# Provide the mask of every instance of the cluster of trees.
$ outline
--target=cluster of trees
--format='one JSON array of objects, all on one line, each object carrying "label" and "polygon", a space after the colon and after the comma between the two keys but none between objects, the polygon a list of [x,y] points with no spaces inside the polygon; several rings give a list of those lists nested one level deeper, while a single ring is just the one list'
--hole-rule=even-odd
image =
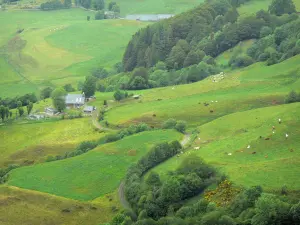
[{"label": "cluster of trees", "polygon": [[72,4],[72,0],[64,0],[63,3],[61,1],[57,0],[51,0],[53,1],[46,2],[41,4],[40,6],[41,10],[47,11],[48,10],[53,10],[62,9],[71,8]]},{"label": "cluster of trees", "polygon": [[[239,224],[243,225],[282,224],[296,225],[300,223],[300,204],[299,199],[289,198],[284,195],[265,194],[260,186],[254,186],[240,191],[229,199],[223,206],[217,205],[213,199],[203,197],[195,203],[186,203],[182,200],[198,195],[210,184],[219,180],[215,178],[215,170],[196,157],[188,156],[177,170],[169,174],[167,178],[161,180],[159,175],[155,172],[151,172],[142,180],[143,172],[136,166],[130,168],[126,177],[126,184],[130,185],[126,191],[126,195],[132,206],[133,211],[125,210],[114,217],[111,223],[113,225],[196,225],[235,225]],[[218,190],[230,195],[230,189]],[[220,201],[225,201],[221,196]],[[223,182],[220,182],[219,188]]]},{"label": "cluster of trees", "polygon": [[190,11],[170,19],[162,21],[151,26],[146,27],[135,34],[128,45],[123,59],[123,63],[125,71],[130,71],[137,67],[152,67],[159,61],[165,61],[168,69],[181,69],[186,61],[185,65],[194,64],[198,64],[204,56],[203,53],[214,57],[220,53],[230,48],[242,40],[256,38],[258,31],[263,24],[263,22],[252,17],[247,17],[237,21],[239,15],[235,7],[244,2],[234,1],[223,0],[219,1],[209,1]]},{"label": "cluster of trees", "polygon": [[106,138],[106,143],[113,142],[124,138],[124,137],[132,135],[138,133],[150,130],[151,129],[147,124],[143,123],[141,123],[137,124],[131,125],[127,128],[123,129],[117,133],[115,134],[108,135]]},{"label": "cluster of trees", "polygon": [[298,93],[295,91],[291,91],[286,98],[285,102],[287,103],[291,103],[300,102],[300,93]]},{"label": "cluster of trees", "polygon": [[257,17],[262,19],[266,22],[266,26],[263,26],[260,31],[260,38],[247,50],[247,54],[255,61],[266,61],[268,65],[272,65],[283,61],[300,53],[300,19],[297,14],[285,15],[277,17],[265,11],[262,10],[257,13]]},{"label": "cluster of trees", "polygon": [[[132,207],[134,216],[129,217],[125,214],[119,214],[113,219],[112,224],[122,224],[126,219],[131,222],[127,224],[156,224],[155,221],[159,221],[168,215],[174,216],[176,212],[180,209],[183,200],[184,200],[199,194],[209,185],[214,182],[216,173],[212,167],[203,162],[200,158],[193,156],[186,157],[178,169],[168,175],[167,179],[161,180],[159,174],[151,172],[143,178],[143,175],[150,169],[169,158],[177,154],[181,151],[181,146],[179,142],[175,141],[169,143],[162,143],[155,146],[153,148],[147,155],[140,159],[138,163],[130,168],[127,173],[125,183],[125,194]],[[181,224],[179,223],[161,223],[164,224]],[[184,215],[183,211],[180,215]]]},{"label": "cluster of trees", "polygon": [[0,105],[0,117],[2,120],[3,123],[5,119],[6,117],[6,119],[11,118],[12,114],[12,113],[9,109],[9,108],[2,105]]},{"label": "cluster of trees", "polygon": [[8,107],[9,109],[13,109],[18,107],[18,102],[21,102],[22,106],[26,106],[30,103],[28,102],[36,103],[38,100],[35,94],[33,93],[29,94],[26,94],[22,96],[18,97],[10,98],[1,99],[1,96],[0,99],[0,105],[2,105]]},{"label": "cluster of trees", "polygon": [[127,93],[129,92],[117,90],[114,94],[114,96],[113,94],[115,100],[118,101],[122,101],[120,100],[130,97],[128,96],[132,96],[132,94],[130,95]]},{"label": "cluster of trees", "polygon": [[184,133],[186,129],[186,122],[184,121],[176,121],[175,119],[171,118],[169,119],[162,124],[162,128],[165,129],[175,129],[179,132]]},{"label": "cluster of trees", "polygon": [[[124,71],[133,71],[131,75],[122,77],[122,84],[126,81],[124,89],[142,89],[170,85],[178,83],[185,83],[197,81],[221,70],[214,63],[212,57],[216,57],[221,53],[235,46],[242,41],[250,39],[257,39],[253,45],[246,54],[237,54],[232,57],[229,63],[230,67],[245,67],[257,61],[267,61],[268,65],[280,62],[290,57],[300,53],[299,28],[300,23],[292,0],[273,0],[269,8],[269,12],[261,10],[255,15],[240,17],[236,7],[248,1],[245,0],[225,0],[215,1],[208,1],[196,8],[187,12],[167,20],[161,21],[138,31],[128,44],[123,59]],[[145,68],[149,68],[148,73],[144,72],[143,75],[134,75],[138,72],[145,71]],[[156,69],[158,62],[163,69]],[[114,85],[120,85],[118,82]]]}]

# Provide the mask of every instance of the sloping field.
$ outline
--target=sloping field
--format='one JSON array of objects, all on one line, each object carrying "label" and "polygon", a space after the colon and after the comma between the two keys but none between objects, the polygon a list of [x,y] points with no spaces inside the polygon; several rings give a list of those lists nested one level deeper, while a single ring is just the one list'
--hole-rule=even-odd
[{"label": "sloping field", "polygon": [[65,152],[70,151],[74,151],[76,146],[81,142],[87,140],[94,140],[104,136],[104,133],[95,132],[90,118],[81,118],[83,119],[66,120],[52,121],[39,123],[17,124],[5,126],[0,126],[0,134],[1,138],[0,147],[1,151],[0,168],[5,165],[16,163],[21,164],[30,162],[33,163],[42,161],[49,155],[64,155]]},{"label": "sloping field", "polygon": [[[171,117],[188,121],[190,126],[197,126],[213,120],[221,116],[236,112],[282,103],[287,93],[294,89],[299,88],[300,78],[300,67],[299,63],[300,56],[296,56],[279,64],[267,67],[262,63],[257,63],[249,67],[231,72],[226,74],[225,79],[217,83],[213,83],[210,77],[205,80],[189,85],[181,85],[177,86],[173,89],[169,87],[147,90],[140,92],[143,95],[141,101],[136,101],[126,105],[121,105],[112,109],[107,113],[105,118],[111,123],[116,124],[126,124],[137,121],[146,121],[154,125],[160,126],[161,122]],[[208,102],[208,106],[203,105]],[[154,113],[157,117],[152,117]]]},{"label": "sloping field", "polygon": [[[63,85],[67,83],[72,83],[75,87],[78,81],[84,79],[84,77],[90,73],[93,68],[101,66],[110,67],[117,62],[121,61],[124,50],[132,35],[140,28],[148,24],[136,21],[114,20],[109,20],[95,21],[94,16],[95,12],[87,11],[80,9],[70,9],[45,12],[41,11],[6,11],[0,13],[0,33],[3,34],[0,38],[0,66],[0,74],[4,74],[0,82],[0,97],[13,96],[36,91],[38,87],[42,87],[44,83],[58,85]],[[91,21],[87,21],[87,16],[91,16]],[[6,59],[6,63],[1,57],[5,55]],[[16,32],[20,30],[24,30],[19,34]]]},{"label": "sloping field", "polygon": [[[288,189],[294,191],[299,190],[300,186],[299,174],[300,170],[299,166],[300,160],[300,120],[299,116],[300,108],[300,103],[276,106],[236,113],[225,116],[203,125],[198,128],[200,132],[199,136],[200,140],[197,138],[193,147],[200,147],[199,150],[190,149],[184,155],[194,154],[203,158],[209,163],[216,166],[227,175],[233,181],[237,184],[246,186],[261,185],[267,190],[279,190],[283,185],[287,185]],[[177,168],[184,156],[178,158],[174,158],[158,166],[154,170],[162,174]],[[282,119],[282,124],[278,123],[278,118]],[[271,126],[275,126],[274,134]],[[288,133],[288,138],[285,137]]]},{"label": "sloping field", "polygon": [[155,144],[163,141],[180,140],[183,135],[171,130],[159,130],[140,133],[136,135],[127,137],[119,141],[101,146],[85,154],[75,157],[55,162],[39,164],[34,166],[23,167],[12,171],[9,178],[8,184],[28,189],[36,190],[78,200],[91,200],[108,193],[112,192],[117,188],[124,176],[127,169],[132,163],[136,161],[149,150],[149,148]]},{"label": "sloping field", "polygon": [[0,213],[0,221],[1,225],[15,225],[19,224],[26,225],[54,225],[52,224],[61,225],[65,224],[72,225],[83,225],[81,224],[90,225],[101,224],[107,222],[109,222],[115,213],[111,209],[112,206],[119,208],[119,203],[115,195],[110,195],[111,202],[108,197],[105,197],[96,202],[91,203],[89,202],[84,203],[82,202],[55,196],[44,193],[7,186],[0,186],[0,204],[1,208]]}]

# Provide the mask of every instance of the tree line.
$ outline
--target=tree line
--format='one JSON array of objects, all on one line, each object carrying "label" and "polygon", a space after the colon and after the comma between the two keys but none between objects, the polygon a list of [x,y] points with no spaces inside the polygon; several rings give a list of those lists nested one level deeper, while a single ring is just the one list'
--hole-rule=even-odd
[{"label": "tree line", "polygon": [[72,6],[72,0],[64,0],[63,3],[61,1],[57,0],[51,0],[53,1],[49,1],[41,4],[40,6],[41,10],[46,11],[51,10],[64,9],[71,8]]},{"label": "tree line", "polygon": [[281,62],[286,59],[300,53],[299,30],[299,20],[293,2],[289,0],[283,4],[281,0],[273,0],[268,11],[261,10],[254,15],[241,17],[236,8],[247,1],[222,0],[218,1],[211,0],[194,9],[169,19],[156,23],[138,31],[129,42],[123,57],[122,67],[125,72],[120,71],[121,75],[102,78],[98,81],[96,89],[100,91],[111,91],[119,89],[135,90],[187,83],[199,81],[210,75],[220,73],[224,68],[216,64],[214,57],[235,46],[242,41],[252,39],[256,40],[246,53],[236,52],[229,61],[229,66],[233,68],[238,67],[244,67],[258,61],[266,61],[267,65]]},{"label": "tree line", "polygon": [[[265,224],[284,225],[296,225],[300,223],[300,202],[298,198],[290,197],[288,189],[284,186],[278,195],[263,192],[263,189],[259,186],[255,186],[247,188],[237,187],[224,176],[219,176],[215,169],[207,164],[201,159],[195,156],[187,156],[176,170],[165,175],[163,179],[157,173],[152,171],[146,175],[147,171],[167,158],[162,152],[170,153],[167,151],[161,151],[161,149],[169,149],[168,143],[162,143],[157,145],[143,158],[135,165],[128,170],[125,180],[125,193],[128,201],[130,202],[132,209],[126,209],[116,215],[111,222],[112,225],[219,225],[261,225]],[[199,196],[200,199],[194,203],[183,201],[194,196]],[[216,188],[205,190],[210,184],[215,184]],[[178,149],[174,152],[179,152],[180,148],[177,142]],[[205,192],[200,196],[199,194]]]}]

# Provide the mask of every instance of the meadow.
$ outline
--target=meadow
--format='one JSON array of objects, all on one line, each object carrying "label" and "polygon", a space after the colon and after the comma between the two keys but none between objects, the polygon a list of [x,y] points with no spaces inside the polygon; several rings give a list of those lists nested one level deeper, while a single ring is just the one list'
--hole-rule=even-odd
[{"label": "meadow", "polygon": [[2,141],[0,143],[1,154],[0,163],[0,168],[14,163],[21,164],[30,164],[44,161],[49,156],[63,155],[67,152],[74,151],[76,147],[80,142],[88,140],[96,140],[104,136],[106,134],[95,131],[90,118],[81,118],[83,119],[63,120],[53,120],[42,122],[28,122],[22,123],[22,122],[9,125],[4,125],[0,126],[0,134]]},{"label": "meadow", "polygon": [[100,146],[93,150],[85,154],[64,160],[24,167],[14,170],[10,173],[8,185],[17,186],[23,188],[44,192],[77,200],[91,200],[108,193],[110,193],[117,189],[126,172],[127,168],[136,161],[149,150],[149,148],[155,144],[163,141],[182,140],[182,135],[176,131],[170,130],[158,130],[152,131],[144,132],[128,137],[116,142]]},{"label": "meadow", "polygon": [[[243,69],[231,71],[225,74],[225,79],[215,83],[209,77],[203,81],[192,84],[175,86],[175,88],[169,87],[160,88],[135,92],[142,94],[141,100],[136,101],[132,101],[128,104],[120,105],[110,109],[104,116],[111,124],[129,124],[133,122],[146,121],[155,126],[160,126],[163,121],[173,117],[179,119],[186,120],[191,127],[195,127],[213,120],[221,116],[236,112],[283,103],[284,99],[288,92],[299,87],[300,67],[298,63],[300,57],[297,56],[278,64],[271,66],[267,66],[262,63],[258,63]],[[208,102],[208,106],[203,105]],[[154,113],[157,117],[152,117]]]},{"label": "meadow", "polygon": [[41,225],[41,223],[45,225],[57,224],[80,225],[84,224],[87,225],[92,225],[105,223],[111,221],[111,218],[117,213],[112,211],[112,207],[120,209],[120,205],[116,193],[109,194],[92,202],[83,202],[51,195],[45,193],[8,186],[0,186],[0,205],[6,210],[0,210],[1,225],[14,225],[18,224],[27,225]]},{"label": "meadow", "polygon": [[[185,152],[186,156],[192,154],[202,157],[205,161],[218,168],[223,172],[236,184],[248,187],[256,185],[261,185],[265,190],[270,191],[280,190],[283,185],[286,185],[290,191],[297,191],[300,187],[298,176],[300,170],[298,166],[300,159],[299,146],[300,148],[300,140],[299,136],[300,132],[300,120],[297,115],[300,109],[300,103],[269,107],[230,114],[198,127],[200,133],[192,147]],[[164,176],[169,171],[175,170],[185,156],[179,158],[173,158],[154,169],[154,171],[158,172]],[[278,118],[281,118],[283,122],[278,125]],[[272,130],[272,126],[276,126],[273,134]],[[200,150],[194,150],[194,147],[200,147]],[[284,136],[288,134],[288,139]]]},{"label": "meadow", "polygon": [[[90,74],[91,70],[100,66],[110,68],[116,63],[121,61],[123,53],[127,44],[131,37],[138,29],[148,24],[136,21],[116,20],[106,20],[98,21],[94,20],[94,16],[95,12],[87,11],[80,9],[72,9],[68,10],[60,10],[48,12],[38,11],[27,11],[11,10],[0,13],[0,31],[3,35],[0,38],[0,46],[2,46],[0,53],[0,74],[4,74],[3,78],[0,82],[0,97],[20,95],[30,92],[37,92],[40,87],[49,86],[63,85],[67,83],[71,83],[76,87],[79,80],[84,80],[85,76]],[[22,33],[17,35],[16,32],[20,29],[25,29]],[[87,21],[87,16],[91,17],[91,21]],[[9,19],[10,23],[6,23]]]}]

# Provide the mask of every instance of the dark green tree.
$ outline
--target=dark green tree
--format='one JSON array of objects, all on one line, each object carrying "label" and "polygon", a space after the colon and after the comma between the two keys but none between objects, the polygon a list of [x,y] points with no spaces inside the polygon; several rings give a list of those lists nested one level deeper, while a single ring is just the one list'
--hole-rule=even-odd
[{"label": "dark green tree", "polygon": [[113,6],[117,4],[116,2],[110,2],[108,6],[108,10],[111,11],[112,11]]},{"label": "dark green tree", "polygon": [[186,129],[186,122],[184,121],[177,121],[175,128],[178,132],[184,133]]},{"label": "dark green tree", "polygon": [[50,97],[53,90],[53,88],[49,87],[47,87],[41,90],[41,94],[39,95],[41,95],[41,99],[45,99]]},{"label": "dark green tree", "polygon": [[102,10],[98,11],[97,11],[95,15],[95,20],[103,20],[105,17],[104,11]]},{"label": "dark green tree", "polygon": [[0,116],[2,120],[2,123],[4,121],[5,117],[5,108],[2,104],[0,107]]},{"label": "dark green tree", "polygon": [[276,14],[274,15],[280,16],[284,14],[289,14],[294,13],[296,12],[296,8],[292,0],[273,0],[270,6],[269,7],[269,12],[272,14]]},{"label": "dark green tree", "polygon": [[83,91],[86,97],[89,97],[94,95],[96,90],[96,86],[97,78],[96,78],[93,76],[87,76],[83,85],[82,91]]},{"label": "dark green tree", "polygon": [[236,8],[231,8],[233,9],[228,10],[224,16],[224,21],[232,23],[235,23],[237,20],[239,16],[239,14]]},{"label": "dark green tree", "polygon": [[67,93],[66,92],[63,88],[57,88],[52,92],[51,96],[53,105],[59,112],[63,111],[66,107],[65,101],[65,97]]},{"label": "dark green tree", "polygon": [[24,114],[24,110],[23,107],[18,107],[18,111],[20,116],[22,116]]},{"label": "dark green tree", "polygon": [[120,101],[121,100],[125,97],[124,94],[124,93],[119,90],[118,90],[114,93],[114,97],[116,101]]},{"label": "dark green tree", "polygon": [[28,106],[27,104],[27,114],[29,115],[31,112],[33,107],[33,103],[32,102],[29,102]]},{"label": "dark green tree", "polygon": [[71,8],[72,4],[72,0],[64,0],[64,7],[67,8]]},{"label": "dark green tree", "polygon": [[97,10],[103,10],[105,8],[105,4],[104,0],[94,0],[94,8]]},{"label": "dark green tree", "polygon": [[72,86],[71,84],[67,84],[62,87],[66,90],[64,91],[71,92],[75,91],[75,90]]}]

